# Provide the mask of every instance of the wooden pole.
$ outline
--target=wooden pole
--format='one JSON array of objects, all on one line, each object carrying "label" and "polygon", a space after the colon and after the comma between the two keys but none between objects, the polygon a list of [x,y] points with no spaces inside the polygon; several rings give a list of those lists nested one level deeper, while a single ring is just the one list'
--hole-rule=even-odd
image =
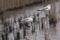
[{"label": "wooden pole", "polygon": [[56,4],[56,0],[52,0],[52,6],[51,4],[52,10],[51,8],[52,12],[52,17],[54,22],[58,21],[57,20],[56,13],[56,6],[55,2]]}]

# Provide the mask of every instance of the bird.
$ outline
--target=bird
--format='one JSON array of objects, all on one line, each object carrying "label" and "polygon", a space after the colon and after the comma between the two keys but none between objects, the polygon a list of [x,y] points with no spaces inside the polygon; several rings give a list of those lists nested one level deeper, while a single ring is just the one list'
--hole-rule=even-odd
[{"label": "bird", "polygon": [[27,17],[27,18],[20,20],[23,22],[32,22],[33,21],[33,17]]},{"label": "bird", "polygon": [[48,5],[44,7],[37,10],[38,11],[49,11],[51,8],[51,4],[48,4]]}]

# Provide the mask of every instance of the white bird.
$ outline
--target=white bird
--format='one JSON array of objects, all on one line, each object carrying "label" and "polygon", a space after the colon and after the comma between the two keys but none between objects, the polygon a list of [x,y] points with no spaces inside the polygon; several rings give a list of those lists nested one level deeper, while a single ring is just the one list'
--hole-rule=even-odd
[{"label": "white bird", "polygon": [[51,4],[48,4],[48,5],[44,7],[39,9],[39,11],[49,11],[51,8]]},{"label": "white bird", "polygon": [[33,20],[33,18],[31,17],[27,17],[29,18],[26,18],[20,21],[27,22],[32,22]]}]

